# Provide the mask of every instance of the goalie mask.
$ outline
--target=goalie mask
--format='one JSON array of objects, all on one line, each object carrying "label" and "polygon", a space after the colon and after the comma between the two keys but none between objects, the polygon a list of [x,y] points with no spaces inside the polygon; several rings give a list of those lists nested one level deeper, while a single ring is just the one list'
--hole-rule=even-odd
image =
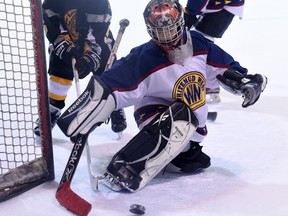
[{"label": "goalie mask", "polygon": [[183,11],[181,6],[177,0],[151,0],[146,7],[144,13],[144,17],[147,30],[153,41],[160,46],[175,47],[182,36],[184,27]]}]

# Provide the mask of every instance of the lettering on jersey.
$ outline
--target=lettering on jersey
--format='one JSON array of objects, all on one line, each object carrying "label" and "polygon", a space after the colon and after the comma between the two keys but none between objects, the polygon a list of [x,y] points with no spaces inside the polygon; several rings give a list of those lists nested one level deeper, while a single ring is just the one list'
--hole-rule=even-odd
[{"label": "lettering on jersey", "polygon": [[70,36],[73,42],[75,42],[77,41],[79,37],[79,33],[76,30],[76,20],[77,10],[75,9],[71,9],[73,10],[69,10],[65,15],[64,18],[66,26],[68,30]]},{"label": "lettering on jersey", "polygon": [[197,72],[189,72],[179,78],[175,84],[173,88],[172,98],[176,99],[181,100],[186,104],[188,105],[190,109],[195,110],[200,107],[204,105],[206,102],[206,79],[201,73]]}]

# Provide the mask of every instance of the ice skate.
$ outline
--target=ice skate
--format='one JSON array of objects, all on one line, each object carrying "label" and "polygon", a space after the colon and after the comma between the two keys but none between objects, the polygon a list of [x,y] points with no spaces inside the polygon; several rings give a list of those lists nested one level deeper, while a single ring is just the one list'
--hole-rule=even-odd
[{"label": "ice skate", "polygon": [[173,172],[177,172],[190,173],[198,171],[202,169],[208,168],[211,164],[209,156],[202,152],[202,146],[195,142],[190,141],[190,147],[187,152],[183,152],[181,153],[172,160],[167,166],[166,171]]},{"label": "ice skate", "polygon": [[111,127],[112,131],[118,134],[118,135],[120,139],[123,135],[123,131],[126,129],[127,125],[125,113],[123,109],[118,109],[120,110],[113,111],[111,114]]},{"label": "ice skate", "polygon": [[[50,110],[50,119],[51,131],[54,128],[61,114],[61,110],[51,105],[49,106]],[[34,134],[38,137],[42,136],[41,135],[40,126],[39,128],[40,121],[38,118],[36,121],[36,125],[34,129],[33,128]]]},{"label": "ice skate", "polygon": [[206,92],[206,98],[207,104],[216,104],[221,102],[220,93],[220,88],[218,87],[219,88],[211,89],[207,89]]}]

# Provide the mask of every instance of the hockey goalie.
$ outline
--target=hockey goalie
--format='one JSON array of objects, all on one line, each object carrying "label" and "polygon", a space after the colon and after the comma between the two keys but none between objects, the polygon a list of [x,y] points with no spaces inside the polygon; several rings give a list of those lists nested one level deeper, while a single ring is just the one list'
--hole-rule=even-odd
[{"label": "hockey goalie", "polygon": [[147,5],[144,12],[144,18],[147,30],[151,40],[135,48],[125,57],[116,61],[112,68],[100,76],[92,76],[85,90],[75,102],[63,113],[58,121],[58,126],[67,136],[73,138],[88,134],[108,119],[113,111],[131,106],[135,107],[134,118],[141,131],[113,156],[104,174],[104,180],[109,187],[115,191],[126,190],[134,192],[142,188],[150,182],[164,167],[172,171],[189,173],[210,167],[210,157],[203,152],[200,145],[207,133],[206,123],[207,117],[206,88],[215,88],[220,86],[232,93],[243,97],[243,107],[248,107],[252,105],[258,100],[266,85],[268,79],[262,74],[249,74],[247,69],[243,67],[229,54],[216,45],[210,42],[198,33],[184,28],[183,11],[177,0],[151,0]]}]

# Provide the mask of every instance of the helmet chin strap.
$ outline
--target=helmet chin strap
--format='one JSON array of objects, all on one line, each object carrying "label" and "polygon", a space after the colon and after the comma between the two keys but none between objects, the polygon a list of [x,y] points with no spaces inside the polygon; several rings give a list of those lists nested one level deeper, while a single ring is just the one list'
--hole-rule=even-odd
[{"label": "helmet chin strap", "polygon": [[170,61],[176,64],[182,65],[182,66],[186,64],[186,63],[193,55],[193,48],[191,36],[188,29],[185,29],[186,33],[186,44],[184,40],[185,39],[182,35],[182,38],[175,46],[169,47],[169,49],[163,47],[164,49],[167,53],[167,55]]}]

